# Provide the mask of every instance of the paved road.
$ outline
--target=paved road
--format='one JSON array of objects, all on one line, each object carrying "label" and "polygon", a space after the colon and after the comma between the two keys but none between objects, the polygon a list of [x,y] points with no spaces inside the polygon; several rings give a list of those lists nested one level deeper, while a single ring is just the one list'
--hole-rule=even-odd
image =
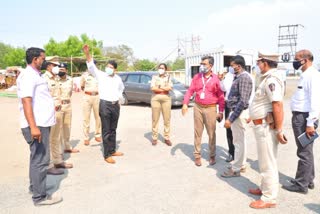
[{"label": "paved road", "polygon": [[[34,207],[28,192],[28,146],[24,141],[19,129],[17,99],[0,97],[0,137],[0,213],[77,213],[135,213],[139,214],[160,213],[190,214],[223,213],[320,213],[319,181],[320,171],[320,147],[318,141],[315,146],[316,178],[315,182],[316,188],[305,195],[290,193],[280,189],[277,208],[263,211],[253,210],[247,206],[253,200],[258,198],[248,194],[247,189],[258,185],[260,179],[259,175],[255,141],[251,129],[248,130],[248,163],[250,167],[241,178],[224,179],[220,177],[226,166],[225,158],[227,145],[223,128],[217,127],[217,141],[218,157],[216,166],[208,166],[208,152],[207,137],[203,136],[203,167],[195,167],[192,161],[193,143],[193,112],[191,107],[187,116],[182,117],[179,109],[172,109],[172,134],[173,148],[161,143],[154,147],[150,145],[151,111],[149,105],[137,104],[121,107],[121,117],[118,131],[119,150],[125,153],[124,157],[116,159],[117,165],[109,165],[104,162],[101,151],[101,145],[92,141],[90,146],[86,147],[82,144],[81,115],[81,93],[73,95],[73,110],[72,143],[76,148],[80,149],[80,153],[65,156],[66,161],[74,163],[74,168],[69,170],[62,176],[48,176],[48,188],[50,192],[58,191],[65,199],[62,203],[49,207]],[[281,184],[286,184],[295,173],[297,162],[295,153],[296,148],[290,124],[290,112],[287,100],[285,104],[286,110],[284,129],[289,140],[289,145],[280,145],[278,159]],[[287,98],[290,98],[295,82],[289,81]],[[161,124],[160,130],[164,129]]]}]

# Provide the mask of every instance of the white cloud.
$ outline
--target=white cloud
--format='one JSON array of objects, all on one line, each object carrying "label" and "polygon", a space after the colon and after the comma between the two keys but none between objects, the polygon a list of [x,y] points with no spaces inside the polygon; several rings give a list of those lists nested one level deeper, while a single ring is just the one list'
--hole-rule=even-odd
[{"label": "white cloud", "polygon": [[[208,17],[207,21],[198,28],[194,29],[193,33],[201,35],[202,39],[201,44],[202,50],[205,50],[223,45],[228,48],[249,48],[258,50],[260,49],[272,51],[277,51],[278,37],[278,29],[279,25],[298,24],[304,24],[305,28],[299,28],[298,49],[304,48],[312,50],[316,56],[319,55],[320,39],[320,29],[318,24],[320,7],[320,1],[314,0],[277,0],[273,1],[257,1],[245,4],[237,5],[212,14]],[[318,62],[320,60],[316,58]]]}]

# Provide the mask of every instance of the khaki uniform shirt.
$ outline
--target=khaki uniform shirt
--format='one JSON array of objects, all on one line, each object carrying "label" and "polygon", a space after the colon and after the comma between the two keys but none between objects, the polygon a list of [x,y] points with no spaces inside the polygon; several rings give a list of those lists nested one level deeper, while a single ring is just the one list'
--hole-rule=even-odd
[{"label": "khaki uniform shirt", "polygon": [[173,85],[171,77],[169,74],[166,74],[162,77],[159,76],[161,75],[154,75],[152,78],[151,83],[151,87],[150,85],[151,89],[153,87],[160,87],[158,88],[164,87],[168,87],[168,86],[172,87]]},{"label": "khaki uniform shirt", "polygon": [[249,107],[250,118],[253,120],[266,118],[268,112],[272,112],[272,102],[281,101],[283,100],[284,92],[284,86],[283,82],[281,78],[281,74],[278,73],[276,69],[272,69],[267,72],[261,76],[261,80],[260,84],[257,89],[251,105]]},{"label": "khaki uniform shirt", "polygon": [[48,84],[49,91],[54,100],[55,105],[56,107],[61,105],[61,95],[60,86],[58,81],[58,77],[57,76],[53,76],[49,71],[46,71],[43,75],[43,76],[46,80]]},{"label": "khaki uniform shirt", "polygon": [[82,89],[84,86],[84,91],[91,92],[98,92],[98,82],[95,77],[94,77],[89,73],[85,73],[81,76],[80,85]]},{"label": "khaki uniform shirt", "polygon": [[69,76],[67,76],[66,79],[61,79],[60,77],[59,82],[59,83],[61,91],[61,100],[70,100],[72,95],[73,85],[73,79]]}]

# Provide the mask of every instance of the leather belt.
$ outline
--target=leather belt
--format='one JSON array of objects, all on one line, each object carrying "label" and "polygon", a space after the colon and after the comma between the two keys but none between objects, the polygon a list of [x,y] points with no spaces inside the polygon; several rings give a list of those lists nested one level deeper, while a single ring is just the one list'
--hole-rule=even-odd
[{"label": "leather belt", "polygon": [[105,103],[114,105],[119,103],[119,101],[106,101],[104,100]]},{"label": "leather belt", "polygon": [[70,104],[70,100],[62,100],[61,103],[62,105],[69,104]]},{"label": "leather belt", "polygon": [[84,93],[91,96],[94,96],[100,94],[97,92],[91,92],[85,91]]},{"label": "leather belt", "polygon": [[202,104],[196,103],[197,105],[203,108],[216,107],[216,104],[208,104],[204,105]]},{"label": "leather belt", "polygon": [[155,94],[168,95],[170,93],[168,92],[155,92]]},{"label": "leather belt", "polygon": [[253,120],[251,121],[255,124],[253,125],[260,125],[264,123],[265,119],[255,119],[257,120]]}]

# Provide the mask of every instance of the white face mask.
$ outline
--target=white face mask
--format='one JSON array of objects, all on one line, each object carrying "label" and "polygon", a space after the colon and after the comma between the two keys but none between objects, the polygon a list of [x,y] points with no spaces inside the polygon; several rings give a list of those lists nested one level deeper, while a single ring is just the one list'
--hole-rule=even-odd
[{"label": "white face mask", "polygon": [[163,69],[158,69],[159,74],[161,75],[165,73],[165,70]]},{"label": "white face mask", "polygon": [[56,66],[52,68],[52,73],[56,75],[59,73],[59,68],[60,67]]},{"label": "white face mask", "polygon": [[229,73],[234,74],[235,74],[235,71],[233,67],[229,66],[229,70],[228,68]]},{"label": "white face mask", "polygon": [[260,76],[261,75],[261,71],[259,67],[260,66],[256,66],[255,68],[255,72],[257,76]]},{"label": "white face mask", "polygon": [[109,74],[109,76],[113,74],[114,70],[114,69],[107,67],[106,66],[105,71],[107,74],[108,76]]}]

